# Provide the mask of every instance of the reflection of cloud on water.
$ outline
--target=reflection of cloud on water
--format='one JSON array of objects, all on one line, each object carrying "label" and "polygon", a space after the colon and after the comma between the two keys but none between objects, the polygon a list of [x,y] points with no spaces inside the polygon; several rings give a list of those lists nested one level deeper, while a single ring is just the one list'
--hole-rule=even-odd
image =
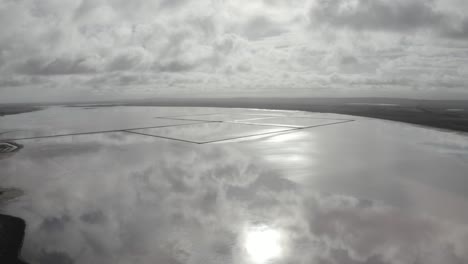
[{"label": "reflection of cloud on water", "polygon": [[[127,136],[122,133],[41,140],[26,142],[29,151],[20,152],[15,162],[4,160],[0,161],[4,173],[0,178],[13,186],[24,189],[27,193],[19,201],[9,205],[7,210],[28,220],[27,238],[23,253],[26,259],[57,259],[56,263],[119,263],[241,263],[262,261],[297,263],[462,263],[468,260],[468,229],[408,213],[368,200],[360,200],[353,197],[313,193],[271,171],[268,165],[238,145],[213,145],[195,146],[143,137]],[[45,160],[40,153],[46,154],[49,148],[56,154]],[[84,150],[73,146],[93,146]],[[266,248],[275,249],[275,256]]]}]

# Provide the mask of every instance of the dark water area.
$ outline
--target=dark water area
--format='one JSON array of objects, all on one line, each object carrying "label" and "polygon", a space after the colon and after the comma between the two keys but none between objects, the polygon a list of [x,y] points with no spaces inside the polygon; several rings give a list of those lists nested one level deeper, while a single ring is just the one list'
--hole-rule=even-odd
[{"label": "dark water area", "polygon": [[30,112],[37,111],[41,109],[40,107],[33,106],[29,106],[9,105],[0,105],[0,116],[12,115]]}]

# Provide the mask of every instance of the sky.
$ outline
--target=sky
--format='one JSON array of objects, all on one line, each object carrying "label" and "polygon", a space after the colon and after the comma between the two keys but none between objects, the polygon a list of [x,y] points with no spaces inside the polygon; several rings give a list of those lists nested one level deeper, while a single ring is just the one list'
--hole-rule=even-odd
[{"label": "sky", "polygon": [[438,99],[468,99],[468,14],[468,1],[461,0],[191,0],[0,0],[0,102],[75,100],[176,97],[285,96],[289,97],[352,96],[377,96]]}]

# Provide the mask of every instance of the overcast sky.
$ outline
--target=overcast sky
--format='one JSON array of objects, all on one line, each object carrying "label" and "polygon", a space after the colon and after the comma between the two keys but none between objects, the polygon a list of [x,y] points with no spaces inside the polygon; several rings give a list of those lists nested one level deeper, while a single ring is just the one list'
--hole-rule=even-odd
[{"label": "overcast sky", "polygon": [[0,0],[0,102],[39,100],[71,100],[174,96],[384,96],[430,98],[468,98],[468,1],[462,0],[185,0]]}]

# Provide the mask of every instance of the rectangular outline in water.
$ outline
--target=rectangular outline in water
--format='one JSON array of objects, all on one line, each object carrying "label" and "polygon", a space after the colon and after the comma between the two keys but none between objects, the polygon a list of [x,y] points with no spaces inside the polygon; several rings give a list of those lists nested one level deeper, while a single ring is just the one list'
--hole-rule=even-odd
[{"label": "rectangular outline in water", "polygon": [[154,118],[158,118],[177,119],[177,117],[192,116],[201,116],[212,115],[223,114],[221,113],[209,113],[205,114],[195,114],[197,115],[191,114],[178,115],[172,116],[154,116]]},{"label": "rectangular outline in water", "polygon": [[[98,131],[83,132],[52,135],[31,137],[11,138],[0,139],[0,142],[39,139],[44,139],[49,138],[84,135],[88,135],[106,133],[124,132],[146,136],[165,139],[194,144],[207,144],[246,138],[263,136],[264,135],[269,135],[274,136],[282,134],[292,133],[298,130],[302,130],[317,127],[332,125],[356,121],[351,119],[343,119],[321,118],[297,117],[291,116],[291,118],[327,119],[330,120],[344,120],[339,122],[303,127],[297,127],[263,124],[247,123],[232,121],[209,121],[205,120],[183,119],[160,117],[156,117],[154,118],[162,119],[190,121],[195,121],[194,123],[158,126],[140,127],[136,128],[122,129]],[[282,128],[290,128],[285,130],[281,131],[263,133],[250,135],[217,140],[201,142],[186,140],[178,138],[174,138],[154,135],[132,131],[135,130],[158,128],[174,127],[198,124],[203,124],[205,123],[221,123],[240,124],[247,125],[266,126]],[[249,119],[245,120],[280,118],[283,118],[279,116],[269,116],[271,117]],[[221,113],[217,113],[215,114],[202,114],[205,115],[217,115]],[[283,117],[287,119],[287,116]]]},{"label": "rectangular outline in water", "polygon": [[205,144],[216,143],[220,142],[233,140],[251,137],[256,137],[265,135],[269,135],[273,136],[291,133],[294,133],[295,131],[302,130],[319,127],[334,125],[351,122],[353,122],[356,120],[345,120],[347,121],[342,121],[333,123],[318,125],[306,127],[297,127],[286,130],[282,131],[265,133],[260,134],[256,135],[253,135],[238,137],[228,139],[209,141],[210,142],[198,143],[201,144]]},{"label": "rectangular outline in water", "polygon": [[[251,122],[245,122],[248,121],[253,121],[261,119],[263,120],[266,119],[273,119],[278,117],[275,117],[271,118],[263,118],[246,120],[232,121],[226,121],[229,123],[247,124],[263,126],[287,127],[292,128],[308,128],[313,127],[330,124],[338,124],[342,122],[353,121],[355,120],[347,119],[342,119],[322,118],[309,118],[305,117],[304,119],[313,119],[322,120],[339,121],[337,122],[333,122],[325,124],[306,126],[297,126],[282,124],[267,124]],[[299,117],[284,117],[286,118],[301,118]],[[284,118],[283,117],[279,117],[282,118]]]},{"label": "rectangular outline in water", "polygon": [[[274,118],[279,118],[279,116],[265,116],[246,114],[237,114],[240,115],[249,115],[253,116],[252,118],[244,119],[224,120],[208,120],[187,118],[171,117],[153,117],[156,119],[167,119],[172,120],[191,121],[212,122],[218,122],[233,123],[237,123],[234,121],[244,121],[261,119]],[[187,116],[201,116],[220,115],[231,115],[229,114],[221,113],[223,114],[216,114],[196,115],[184,115]],[[181,116],[179,117],[183,117],[185,116]],[[277,125],[272,125],[275,126]]]},{"label": "rectangular outline in water", "polygon": [[197,124],[206,123],[214,123],[210,121],[203,121],[201,122],[197,122],[186,124],[167,125],[163,126],[140,127],[138,128],[121,129],[111,130],[96,131],[84,132],[73,133],[59,134],[54,135],[36,136],[32,137],[10,138],[6,138],[4,139],[0,138],[0,142],[11,141],[23,140],[38,139],[46,138],[61,137],[69,136],[82,135],[87,135],[104,133],[123,132],[128,132],[128,130],[132,130],[145,129],[154,128],[175,127],[180,126]]},{"label": "rectangular outline in water", "polygon": [[[134,131],[132,130],[141,130],[139,129],[127,129],[122,131],[126,132],[130,132],[131,133],[143,135],[156,137],[160,138],[173,140],[190,143],[197,144],[206,144],[214,142],[230,140],[239,138],[250,137],[265,135],[269,134],[285,132],[297,129],[297,128],[284,127],[276,126],[269,126],[272,127],[281,128],[285,130],[279,131],[267,132],[263,133],[247,135],[246,136],[234,137],[224,139],[208,141],[195,141],[187,140],[182,138],[170,137],[163,136],[151,134],[142,132]],[[233,123],[229,122],[215,121],[208,121],[206,122],[202,122],[198,123],[188,124],[186,125],[196,125],[210,123],[222,123],[231,124],[242,125],[251,126],[255,126],[257,125],[249,124]],[[156,129],[161,127],[155,127]]]},{"label": "rectangular outline in water", "polygon": [[[283,134],[292,133],[296,131],[318,127],[334,125],[338,124],[352,122],[356,120],[345,120],[341,121],[332,123],[311,126],[305,127],[288,127],[291,129],[287,129],[282,131],[269,132],[244,136],[234,137],[224,139],[200,142],[182,139],[183,138],[177,138],[161,136],[129,130],[124,130],[124,132],[159,138],[178,141],[188,143],[196,144],[200,145],[220,142],[253,137],[257,137],[265,135],[269,135],[273,136]],[[222,123],[231,123],[229,122],[219,122]],[[246,125],[254,125],[252,124],[243,124]],[[213,122],[205,122],[208,123],[215,123]],[[279,128],[281,126],[274,126]],[[201,123],[194,123],[197,124],[203,124]],[[239,123],[232,123],[235,124],[241,124]],[[193,123],[189,125],[194,125]],[[284,126],[280,128],[285,128]],[[270,126],[272,125],[267,125]]]},{"label": "rectangular outline in water", "polygon": [[[261,124],[246,122],[243,121],[247,121],[263,119],[284,118],[294,118],[307,119],[328,120],[332,120],[349,121],[352,119],[336,118],[331,118],[299,116],[285,116],[271,115],[252,113],[254,114],[234,113],[213,113],[211,114],[184,115],[172,116],[163,116],[153,117],[156,119],[169,119],[187,121],[211,122],[213,122],[239,123],[257,125],[269,126],[282,127],[286,127],[299,128],[298,126],[294,126],[277,124]],[[224,120],[208,120],[188,118],[183,117],[191,117],[217,115],[237,115],[256,116],[251,118],[246,119]]]},{"label": "rectangular outline in water", "polygon": [[222,113],[216,112],[218,113],[199,114],[189,114],[170,116],[156,116],[153,118],[166,118],[170,119],[174,118],[192,116],[198,116],[217,115],[227,115],[231,114],[250,115],[255,115],[271,117],[282,117],[284,116],[271,115],[259,114],[255,113],[251,114],[239,113],[226,113],[220,112]]}]

